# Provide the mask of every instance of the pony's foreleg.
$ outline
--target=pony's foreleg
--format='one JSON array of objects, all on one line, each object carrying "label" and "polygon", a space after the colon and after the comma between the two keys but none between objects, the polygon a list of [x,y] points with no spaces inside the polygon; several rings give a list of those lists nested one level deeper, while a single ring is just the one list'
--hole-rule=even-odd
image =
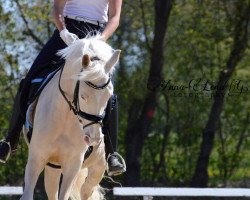
[{"label": "pony's foreleg", "polygon": [[96,190],[98,185],[102,179],[106,168],[106,160],[104,159],[102,159],[89,168],[88,169],[88,175],[84,183],[81,188],[81,200],[100,200],[104,199],[102,194],[98,191],[94,192],[94,190]]},{"label": "pony's foreleg", "polygon": [[62,183],[59,196],[59,200],[68,200],[70,195],[71,190],[74,182],[75,182],[77,175],[79,172],[83,162],[83,158],[81,159],[77,158],[69,160],[62,168],[64,170],[62,171],[63,177]]},{"label": "pony's foreleg", "polygon": [[38,155],[31,153],[31,150],[28,158],[28,162],[26,166],[25,173],[25,185],[24,192],[20,200],[33,200],[33,195],[35,186],[38,178],[40,174],[44,168],[45,164],[43,161],[43,159],[39,159]]},{"label": "pony's foreleg", "polygon": [[49,200],[58,200],[58,195],[59,185],[61,174],[61,169],[54,169],[48,166],[46,166],[45,169],[44,179],[45,189]]}]

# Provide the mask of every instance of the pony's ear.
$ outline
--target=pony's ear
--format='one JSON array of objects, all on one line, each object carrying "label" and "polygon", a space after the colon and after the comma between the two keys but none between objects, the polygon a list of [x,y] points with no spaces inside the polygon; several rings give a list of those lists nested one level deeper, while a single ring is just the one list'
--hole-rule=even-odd
[{"label": "pony's ear", "polygon": [[105,66],[105,71],[106,73],[110,72],[111,68],[118,62],[121,51],[122,50],[115,50],[113,54],[109,60],[107,62]]},{"label": "pony's ear", "polygon": [[90,58],[88,54],[84,54],[86,55],[83,55],[82,60],[82,65],[85,69],[86,68],[89,66],[90,62]]}]

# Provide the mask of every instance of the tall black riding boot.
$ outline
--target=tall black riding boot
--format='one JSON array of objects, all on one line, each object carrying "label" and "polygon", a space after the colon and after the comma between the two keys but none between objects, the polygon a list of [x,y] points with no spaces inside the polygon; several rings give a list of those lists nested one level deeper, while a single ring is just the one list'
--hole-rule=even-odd
[{"label": "tall black riding boot", "polygon": [[126,167],[122,157],[116,152],[117,144],[118,123],[118,107],[117,96],[113,95],[109,100],[107,105],[105,119],[104,117],[103,123],[104,125],[103,129],[105,145],[106,157],[108,165],[108,174],[109,176],[113,176],[118,175],[126,171]]},{"label": "tall black riding boot", "polygon": [[15,152],[17,150],[17,146],[19,141],[20,135],[22,128],[23,125],[25,121],[24,117],[21,115],[20,108],[20,93],[22,85],[22,81],[16,95],[14,102],[13,111],[9,124],[9,128],[7,136],[5,140],[0,141],[0,162],[1,162],[5,163],[9,157],[11,152]]}]

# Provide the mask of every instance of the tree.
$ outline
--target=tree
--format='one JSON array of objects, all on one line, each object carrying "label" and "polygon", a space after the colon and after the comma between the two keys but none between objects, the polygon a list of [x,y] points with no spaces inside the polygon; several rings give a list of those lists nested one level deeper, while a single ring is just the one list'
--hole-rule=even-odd
[{"label": "tree", "polygon": [[154,27],[154,37],[152,45],[151,57],[149,74],[148,79],[148,86],[150,90],[147,91],[141,106],[138,105],[142,103],[139,101],[135,101],[133,105],[129,108],[128,115],[128,127],[126,133],[126,151],[127,171],[126,175],[125,180],[126,185],[135,186],[140,185],[140,159],[145,138],[147,137],[148,132],[152,119],[156,105],[157,97],[157,93],[158,92],[154,91],[155,83],[159,85],[162,80],[162,75],[164,47],[163,42],[166,34],[167,24],[173,4],[172,0],[155,0],[154,3],[155,12]]},{"label": "tree", "polygon": [[[202,141],[200,149],[199,157],[197,162],[195,171],[191,182],[191,186],[196,187],[206,187],[208,183],[208,169],[209,159],[213,146],[214,139],[215,133],[218,127],[218,124],[223,107],[224,102],[224,98],[226,94],[226,88],[216,90],[213,103],[206,126],[203,131],[202,137]],[[233,46],[226,65],[225,69],[221,71],[218,80],[218,84],[219,88],[223,88],[224,85],[229,81],[233,74],[235,70],[238,63],[239,63],[243,56],[247,47],[248,39],[249,35],[248,34],[250,15],[250,3],[247,1],[236,1],[235,4],[235,18],[234,39]]]}]

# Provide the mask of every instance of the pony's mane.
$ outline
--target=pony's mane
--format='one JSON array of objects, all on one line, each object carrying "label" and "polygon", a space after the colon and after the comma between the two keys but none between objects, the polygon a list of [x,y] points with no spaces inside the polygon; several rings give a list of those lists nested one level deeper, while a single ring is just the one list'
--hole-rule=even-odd
[{"label": "pony's mane", "polygon": [[[90,57],[98,57],[101,61],[106,63],[111,57],[114,51],[111,47],[111,46],[101,40],[101,36],[99,35],[95,36],[87,35],[87,37],[83,39],[79,39],[69,46],[59,51],[58,52],[57,54],[66,60],[66,63],[70,63],[75,65],[79,65],[80,68],[82,68],[81,64],[82,56],[87,53]],[[93,67],[87,67],[89,68],[83,70],[80,74],[80,79],[90,81],[99,79],[105,76],[107,76],[104,69],[103,64],[98,63]],[[111,72],[110,73],[112,74],[114,70],[114,66]]]}]

